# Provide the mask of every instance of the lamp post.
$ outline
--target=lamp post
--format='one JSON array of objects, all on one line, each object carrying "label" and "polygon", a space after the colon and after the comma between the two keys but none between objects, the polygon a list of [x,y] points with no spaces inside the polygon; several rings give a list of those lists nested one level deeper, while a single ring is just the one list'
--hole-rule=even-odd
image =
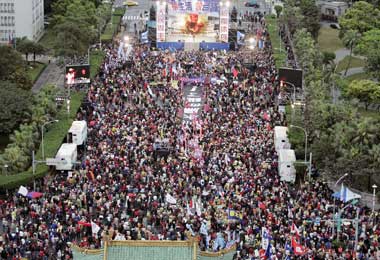
[{"label": "lamp post", "polygon": [[60,121],[58,120],[53,120],[51,121],[45,122],[41,127],[41,141],[42,155],[42,159],[45,160],[44,145],[44,129],[45,125],[56,122]]},{"label": "lamp post", "polygon": [[[340,177],[336,182],[334,185],[334,187],[338,187],[337,186],[344,178],[348,176],[348,173],[346,173]],[[336,199],[334,196],[334,201],[333,216],[335,216],[336,206]],[[334,223],[332,232],[333,238],[335,234],[335,221]],[[339,232],[338,231],[340,230],[337,230],[339,236]]]},{"label": "lamp post", "polygon": [[7,176],[8,171],[8,167],[10,167],[6,164],[3,165],[3,170],[6,176]]},{"label": "lamp post", "polygon": [[376,197],[376,193],[377,185],[375,184],[372,186],[373,190],[373,194],[372,209],[372,215],[374,214],[375,206]]},{"label": "lamp post", "polygon": [[291,128],[297,128],[303,130],[305,135],[305,149],[304,147],[305,151],[304,162],[307,163],[307,151],[308,137],[306,129],[303,128],[299,126],[294,125],[290,125]]}]

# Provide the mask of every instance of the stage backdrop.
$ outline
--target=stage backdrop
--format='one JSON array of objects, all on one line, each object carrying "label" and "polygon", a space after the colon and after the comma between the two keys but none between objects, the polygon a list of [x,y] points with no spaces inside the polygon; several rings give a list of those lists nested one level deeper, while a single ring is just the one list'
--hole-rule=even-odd
[{"label": "stage backdrop", "polygon": [[168,0],[168,10],[167,37],[166,41],[177,41],[179,40],[189,42],[200,42],[204,41],[209,42],[216,42],[218,39],[219,11],[220,13],[219,0]]}]

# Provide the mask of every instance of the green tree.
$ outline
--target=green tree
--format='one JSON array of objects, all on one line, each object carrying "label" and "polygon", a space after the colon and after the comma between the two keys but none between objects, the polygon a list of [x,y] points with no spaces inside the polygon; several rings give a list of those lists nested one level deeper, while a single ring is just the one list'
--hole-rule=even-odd
[{"label": "green tree", "polygon": [[363,1],[359,1],[354,3],[352,7],[347,10],[346,13],[339,18],[339,22],[341,29],[341,38],[347,30],[351,30],[359,32],[361,34],[372,29],[378,28],[380,24],[380,13],[379,9],[377,9],[371,4],[367,2]]},{"label": "green tree", "polygon": [[367,65],[366,63],[366,68],[373,76],[379,80],[380,80],[380,29],[374,29],[367,32],[365,32],[357,45],[356,52],[366,57]]},{"label": "green tree", "polygon": [[344,75],[346,76],[347,74],[348,69],[350,68],[353,52],[354,49],[360,38],[360,36],[358,32],[353,30],[349,30],[344,32],[344,35],[342,40],[344,44],[350,51],[349,58]]},{"label": "green tree", "polygon": [[328,65],[334,62],[334,61],[336,57],[335,53],[333,52],[324,51],[322,54],[322,61],[324,65]]},{"label": "green tree", "polygon": [[21,148],[17,146],[13,146],[11,147],[7,147],[2,155],[1,154],[0,161],[1,165],[7,164],[9,166],[8,169],[8,173],[15,173],[23,171],[29,164],[30,162],[30,156],[25,155]]},{"label": "green tree", "polygon": [[275,5],[274,7],[277,17],[278,18],[279,18],[282,12],[283,8],[283,7],[279,5]]},{"label": "green tree", "polygon": [[28,63],[28,59],[29,53],[33,53],[32,52],[33,45],[34,43],[26,37],[24,37],[16,40],[16,47],[17,51],[24,54],[25,55],[25,59]]},{"label": "green tree", "polygon": [[21,89],[14,83],[7,81],[0,81],[0,133],[8,134],[20,124],[25,119],[25,115],[30,112],[32,103],[31,92]]},{"label": "green tree", "polygon": [[355,98],[364,103],[366,111],[368,108],[368,106],[376,101],[380,100],[380,85],[377,83],[373,81],[369,80],[353,80],[347,87],[344,91],[345,95],[346,95],[351,98]]},{"label": "green tree", "polygon": [[316,5],[315,1],[313,0],[301,0],[300,3],[301,12],[303,16],[302,21],[302,26],[307,29],[308,32],[310,32],[314,39],[317,39],[320,27],[320,13],[319,9]]}]

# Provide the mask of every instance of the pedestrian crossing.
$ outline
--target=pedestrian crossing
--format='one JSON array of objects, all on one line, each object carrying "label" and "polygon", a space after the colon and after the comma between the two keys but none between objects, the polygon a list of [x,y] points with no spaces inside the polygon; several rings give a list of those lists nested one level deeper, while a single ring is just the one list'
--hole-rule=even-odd
[{"label": "pedestrian crossing", "polygon": [[143,17],[131,15],[126,15],[128,16],[124,16],[123,19],[125,21],[136,21],[140,20],[147,21],[148,19],[148,17]]}]

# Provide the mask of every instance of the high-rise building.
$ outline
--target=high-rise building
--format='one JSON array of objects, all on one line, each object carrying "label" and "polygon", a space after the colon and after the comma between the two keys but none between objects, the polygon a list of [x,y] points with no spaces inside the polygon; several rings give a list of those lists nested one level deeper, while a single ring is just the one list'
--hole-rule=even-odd
[{"label": "high-rise building", "polygon": [[31,40],[36,41],[40,39],[43,34],[44,26],[44,0],[0,0],[0,43],[9,43],[12,39],[17,37],[19,38],[26,37]]}]

